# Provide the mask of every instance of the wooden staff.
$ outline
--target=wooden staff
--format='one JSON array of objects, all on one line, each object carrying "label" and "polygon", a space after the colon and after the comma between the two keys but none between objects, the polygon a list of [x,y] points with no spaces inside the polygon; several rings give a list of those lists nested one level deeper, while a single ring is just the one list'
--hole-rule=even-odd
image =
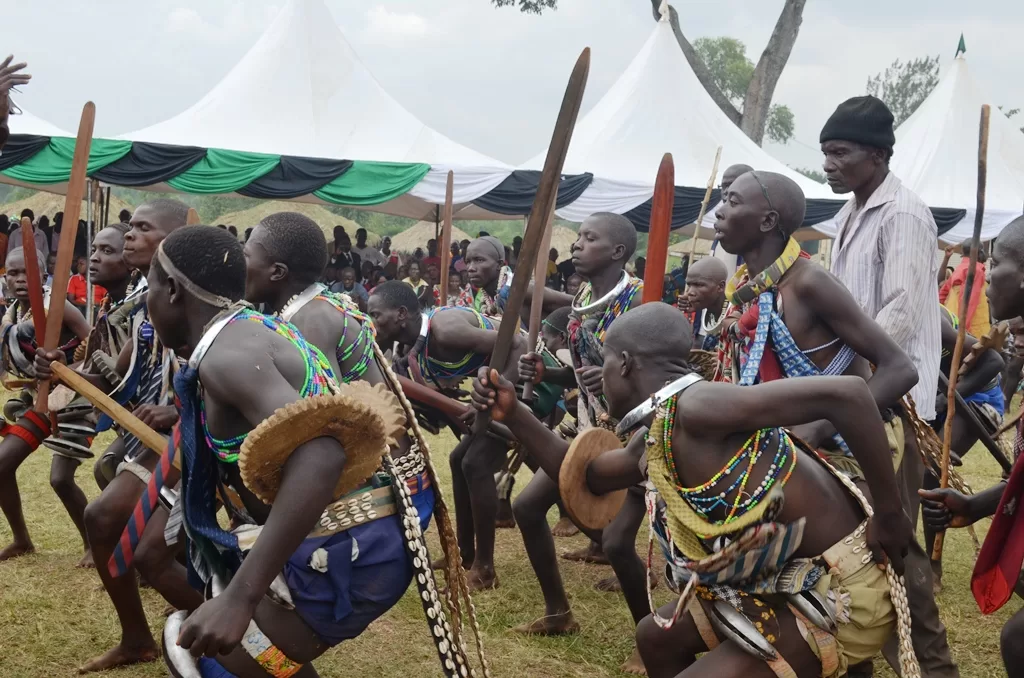
[{"label": "wooden staff", "polygon": [[[1012,470],[1012,462],[1008,460],[994,438],[990,435],[979,417],[963,398],[959,392],[954,390],[956,405],[962,412],[983,445],[990,453],[1005,473],[1009,474]],[[947,376],[939,372],[939,386],[948,388],[949,384]]]},{"label": "wooden staff", "polygon": [[[525,231],[518,266],[525,271],[531,270],[535,264],[542,242],[547,219],[554,209],[562,170],[580,108],[589,72],[590,60],[590,48],[586,47],[578,59],[568,82],[546,157],[538,188]],[[516,334],[519,330],[519,317],[529,284],[529,277],[525,275],[514,276],[503,316],[507,321],[500,323],[497,337],[490,361],[490,367],[499,371],[504,369]],[[474,426],[474,433],[481,433],[486,429],[490,419],[490,414],[478,413]]]},{"label": "wooden staff", "polygon": [[[49,352],[58,348],[63,322],[67,289],[70,278],[82,201],[84,196],[87,168],[95,119],[95,105],[90,101],[83,107],[67,189],[61,235],[59,240],[56,265],[52,287],[49,311],[46,320],[45,341],[42,345],[44,351]],[[35,407],[38,412],[46,412],[50,386],[48,382],[40,382]]]},{"label": "wooden staff", "polygon": [[186,221],[186,225],[198,225],[201,223],[200,218],[197,211],[193,208],[189,208],[187,214]]},{"label": "wooden staff", "polygon": [[38,256],[31,219],[26,216],[21,219],[22,245],[29,299],[37,345],[43,345],[45,337],[46,315],[42,282],[42,276],[38,262]]},{"label": "wooden staff", "polygon": [[441,253],[440,288],[440,306],[447,305],[449,286],[449,270],[451,266],[451,254],[450,250],[453,214],[453,171],[449,170],[446,183],[446,191],[440,242]]},{"label": "wooden staff", "polygon": [[[976,213],[971,245],[968,270],[959,309],[959,324],[956,341],[951,359],[949,383],[947,393],[947,413],[944,425],[940,487],[947,488],[949,480],[950,446],[956,406],[956,386],[966,333],[967,313],[973,288],[979,249],[984,212],[987,175],[987,159],[990,118],[990,105],[982,105],[979,136]],[[931,557],[933,561],[941,560],[943,547],[944,531],[936,534]]]},{"label": "wooden staff", "polygon": [[689,257],[689,264],[692,265],[696,252],[696,248],[702,221],[706,211],[715,183],[722,150],[720,145],[717,150],[711,175],[708,182],[705,195],[702,201],[699,213],[695,223],[695,227],[691,244]]},{"label": "wooden staff", "polygon": [[994,437],[997,438],[1017,424],[1024,414],[1024,405],[1019,410],[1008,419],[998,428],[994,434]]},{"label": "wooden staff", "polygon": [[[544,233],[534,272],[534,285],[531,303],[528,333],[528,351],[534,351],[537,344],[542,318],[548,258],[547,253],[550,249],[553,228],[554,204],[544,223]],[[530,402],[533,397],[534,386],[533,382],[526,382],[523,388],[523,399]]]},{"label": "wooden staff", "polygon": [[652,205],[642,303],[661,301],[664,290],[664,277],[667,266],[667,259],[674,204],[674,163],[671,153],[665,153],[658,169]]},{"label": "wooden staff", "polygon": [[[165,453],[168,443],[167,438],[149,427],[125,408],[108,396],[71,368],[58,361],[52,361],[51,368],[55,377],[86,399],[95,407],[109,416],[123,429],[138,438],[143,445],[160,455]],[[177,466],[177,458],[174,465]]]}]

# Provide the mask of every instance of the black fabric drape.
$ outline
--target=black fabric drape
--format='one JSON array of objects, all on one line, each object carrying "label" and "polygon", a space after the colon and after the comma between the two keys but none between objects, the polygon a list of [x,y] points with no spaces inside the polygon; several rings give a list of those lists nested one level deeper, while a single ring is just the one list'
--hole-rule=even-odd
[{"label": "black fabric drape", "polygon": [[943,234],[951,229],[965,217],[967,212],[965,209],[943,208],[930,208],[937,225],[939,235]]},{"label": "black fabric drape", "polygon": [[290,156],[282,156],[278,165],[272,170],[247,186],[237,191],[241,195],[253,198],[281,200],[293,198],[312,193],[348,171],[354,164],[349,160],[335,160]]},{"label": "black fabric drape", "polygon": [[[531,209],[540,181],[540,172],[531,170],[515,170],[500,184],[492,190],[472,201],[475,205],[495,213],[510,215],[527,215]],[[592,182],[593,175],[588,173],[577,175],[563,175],[560,182],[556,202],[556,209],[561,208],[575,201]]]},{"label": "black fabric drape", "polygon": [[131,151],[123,157],[94,173],[93,177],[106,183],[127,187],[148,186],[166,181],[186,171],[205,157],[206,149],[198,147],[170,145],[140,142],[133,142]]},{"label": "black fabric drape", "polygon": [[0,171],[17,165],[27,160],[47,146],[49,142],[49,137],[32,135],[11,134],[0,155]]},{"label": "black fabric drape", "polygon": [[[700,206],[707,189],[682,187],[675,186],[672,222],[671,228],[674,230],[693,223],[699,214]],[[632,222],[639,232],[648,232],[651,216],[652,200],[649,200],[623,214]],[[716,188],[712,192],[708,208],[713,210],[719,201],[720,190]]]}]

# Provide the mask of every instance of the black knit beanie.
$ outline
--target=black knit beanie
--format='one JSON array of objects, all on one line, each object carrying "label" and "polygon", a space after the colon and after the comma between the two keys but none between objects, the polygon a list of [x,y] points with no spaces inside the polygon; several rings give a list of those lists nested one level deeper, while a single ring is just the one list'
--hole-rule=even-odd
[{"label": "black knit beanie", "polygon": [[891,150],[895,143],[893,115],[884,102],[872,95],[851,98],[839,105],[836,110],[826,122],[820,134],[820,143],[832,140],[841,140],[859,143],[870,147]]}]

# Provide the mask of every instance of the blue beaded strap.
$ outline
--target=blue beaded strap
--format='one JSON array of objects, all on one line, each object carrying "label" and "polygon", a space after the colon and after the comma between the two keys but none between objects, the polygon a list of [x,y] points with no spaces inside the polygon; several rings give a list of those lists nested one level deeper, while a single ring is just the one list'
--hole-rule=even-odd
[{"label": "blue beaded strap", "polygon": [[[487,363],[489,356],[470,352],[458,361],[450,362],[428,357],[426,348],[416,356],[422,374],[428,374],[436,381],[443,381],[475,375],[478,369]],[[457,310],[468,312],[474,315],[480,328],[486,330],[494,330],[494,324],[491,319],[473,308],[457,306],[458,307],[441,307],[429,312],[426,322],[429,322],[433,315],[442,311]]]},{"label": "blue beaded strap", "polygon": [[[342,335],[339,340],[336,355],[340,369],[350,360],[357,350],[361,352],[355,364],[341,375],[341,383],[349,383],[362,378],[374,356],[375,329],[370,318],[359,311],[357,306],[346,297],[340,294],[324,290],[315,299],[329,304],[343,314],[344,320]],[[346,345],[350,318],[359,323],[359,331],[354,342]]]}]

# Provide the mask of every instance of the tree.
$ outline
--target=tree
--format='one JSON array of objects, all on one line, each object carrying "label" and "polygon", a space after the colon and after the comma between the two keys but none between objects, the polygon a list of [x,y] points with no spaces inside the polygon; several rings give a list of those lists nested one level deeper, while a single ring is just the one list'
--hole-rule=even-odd
[{"label": "tree", "polygon": [[[698,79],[722,111],[746,134],[757,143],[761,144],[767,131],[778,134],[785,133],[786,115],[780,111],[775,125],[769,126],[773,107],[771,103],[777,83],[792,51],[802,22],[802,14],[807,0],[786,0],[768,42],[742,94],[742,110],[717,84],[711,71],[681,30],[676,9],[669,4],[668,9],[670,24],[679,46]],[[490,0],[494,5],[500,7],[518,5],[522,12],[540,13],[547,9],[557,9],[557,0]],[[662,0],[647,0],[651,6],[655,21],[660,21]],[[787,119],[791,127],[792,119],[791,112]]]},{"label": "tree", "polygon": [[808,168],[793,167],[794,171],[795,171],[812,180],[822,184],[826,183],[826,177],[820,170]]},{"label": "tree", "polygon": [[[742,106],[751,82],[755,74],[755,66],[746,55],[746,47],[742,41],[728,37],[709,38],[703,37],[694,41],[693,46],[697,54],[706,66],[714,83],[735,108]],[[785,144],[792,138],[794,130],[794,117],[792,112],[787,106],[776,104],[770,107],[765,132],[769,139]]]},{"label": "tree", "polygon": [[492,0],[493,4],[497,7],[513,6],[518,5],[521,12],[528,13],[540,14],[546,9],[555,9],[557,6],[557,0]]},{"label": "tree", "polygon": [[873,95],[885,102],[894,115],[894,123],[897,127],[912,115],[939,82],[939,56],[931,57],[926,56],[903,63],[898,58],[884,71],[868,79],[866,88],[867,94]]}]

